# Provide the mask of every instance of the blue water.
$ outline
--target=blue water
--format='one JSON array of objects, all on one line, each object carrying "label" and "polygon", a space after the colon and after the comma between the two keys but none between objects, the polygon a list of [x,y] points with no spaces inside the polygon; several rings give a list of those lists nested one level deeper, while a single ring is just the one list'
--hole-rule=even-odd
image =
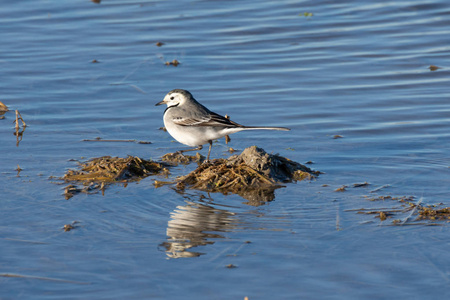
[{"label": "blue water", "polygon": [[[7,112],[0,121],[0,299],[245,299],[375,299],[398,298],[424,299],[447,298],[450,279],[449,222],[417,222],[401,213],[382,222],[373,216],[356,213],[361,208],[401,208],[397,201],[371,201],[367,198],[382,196],[413,196],[424,205],[450,206],[450,74],[450,8],[446,1],[249,1],[102,1],[101,5],[88,1],[27,1],[4,3],[0,12],[0,102],[20,111],[27,125],[18,147],[14,133],[14,112]],[[104,196],[80,194],[66,201],[63,195],[65,185],[59,179],[67,169],[77,167],[76,161],[105,155],[120,156],[132,155],[158,160],[163,154],[185,148],[161,130],[163,107],[154,107],[172,88],[185,88],[210,109],[246,125],[286,126],[291,132],[243,132],[231,136],[231,147],[240,150],[255,145],[299,162],[314,161],[312,168],[325,172],[315,181],[294,183],[277,190],[272,202],[253,202],[236,195],[209,194],[191,190],[178,194],[171,186],[153,187],[153,180],[166,180],[156,175],[132,184],[108,187]],[[95,138],[148,140],[153,144],[82,142]],[[221,140],[213,146],[212,158],[226,157],[228,146]],[[194,166],[172,168],[172,178],[188,173]],[[75,229],[64,233],[63,225],[77,221]],[[405,226],[390,226],[395,218],[405,221]],[[353,188],[353,183],[370,182],[369,187]],[[176,59],[181,63],[176,67],[163,64]],[[345,192],[333,192],[343,185],[349,186]],[[430,71],[431,64],[441,68]],[[17,176],[17,164],[23,170]]]}]

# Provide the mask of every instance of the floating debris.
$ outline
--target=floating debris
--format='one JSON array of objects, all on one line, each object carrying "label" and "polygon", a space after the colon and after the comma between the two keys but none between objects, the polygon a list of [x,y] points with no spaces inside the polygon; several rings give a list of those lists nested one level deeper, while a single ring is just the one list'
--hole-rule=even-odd
[{"label": "floating debris", "polygon": [[335,135],[334,134],[333,139],[337,139],[342,138],[344,137],[341,135]]},{"label": "floating debris", "polygon": [[430,71],[435,71],[439,69],[440,69],[442,68],[434,65],[430,65],[429,67]]},{"label": "floating debris", "polygon": [[313,15],[313,13],[309,12],[303,12],[305,13],[300,13],[299,16],[310,17],[314,16]]},{"label": "floating debris", "polygon": [[345,185],[344,185],[340,187],[335,190],[335,192],[342,192],[346,191],[347,186]]},{"label": "floating debris", "polygon": [[88,194],[92,194],[96,193],[100,190],[103,195],[105,188],[105,184],[104,182],[100,183],[90,182],[83,182],[83,186],[84,187],[80,188],[75,185],[71,184],[65,187],[63,196],[64,195],[66,200],[68,200],[77,194],[82,193]]},{"label": "floating debris", "polygon": [[355,188],[360,187],[365,187],[371,184],[367,182],[362,182],[364,183],[357,183],[353,184],[354,189]]},{"label": "floating debris", "polygon": [[18,129],[17,128],[13,134],[16,136],[16,146],[18,147],[23,138],[23,133],[24,135],[25,129],[27,127],[23,127],[21,131]]},{"label": "floating debris", "polygon": [[[19,111],[15,109],[15,119],[13,123],[15,124],[15,132],[13,133],[16,137],[16,146],[19,146],[20,141],[22,140],[24,131],[27,126]],[[4,114],[10,110],[8,108],[4,103],[0,102],[0,119],[5,119],[5,118]],[[21,121],[23,129],[20,132],[20,122],[18,121]]]},{"label": "floating debris", "polygon": [[201,164],[198,168],[187,175],[178,178],[177,189],[182,190],[188,187],[194,189],[210,192],[220,192],[224,194],[230,193],[237,194],[250,201],[249,205],[260,205],[262,201],[266,202],[274,199],[274,190],[283,186],[279,183],[305,180],[306,179],[310,180],[318,176],[320,172],[312,170],[305,166],[278,155],[267,154],[263,149],[252,146],[244,150],[240,155],[236,155],[226,159],[216,159],[209,163]]},{"label": "floating debris", "polygon": [[[445,221],[450,222],[450,207],[445,207],[441,208],[440,205],[429,205],[425,206],[421,204],[422,198],[417,202],[413,196],[394,197],[390,196],[381,196],[374,198],[367,198],[371,201],[395,201],[400,204],[400,207],[369,209],[365,209],[347,210],[350,211],[356,211],[361,214],[371,214],[383,221],[389,218],[396,217],[392,222],[393,225],[420,224],[429,225],[426,223],[416,223],[419,221]],[[400,218],[401,214],[408,214],[404,217]]]},{"label": "floating debris", "polygon": [[226,268],[232,269],[233,268],[237,268],[237,266],[233,264],[230,264],[226,265]]},{"label": "floating debris", "polygon": [[94,59],[90,62],[93,63],[98,63],[100,62],[96,59]]},{"label": "floating debris", "polygon": [[233,153],[237,151],[237,150],[231,147],[229,147],[228,150],[229,153]]},{"label": "floating debris", "polygon": [[407,200],[409,201],[413,201],[415,199],[412,196],[408,197],[401,197],[401,198],[389,196],[380,196],[378,197],[372,198],[368,198],[369,201],[377,201],[394,200],[398,200],[403,202]]},{"label": "floating debris", "polygon": [[[18,147],[20,142],[22,141],[24,131],[27,126],[20,113],[18,110],[15,110],[15,122],[14,120],[15,126],[15,130],[14,134],[16,137],[16,146]],[[23,127],[21,131],[20,130],[19,119],[21,122]]]},{"label": "floating debris", "polygon": [[157,42],[155,45],[158,47],[160,47],[164,45],[166,43],[161,42]]},{"label": "floating debris", "polygon": [[27,126],[20,113],[18,110],[15,110],[16,117],[15,122],[14,120],[16,130],[19,130],[20,126],[19,125],[19,120],[21,121],[24,128]]},{"label": "floating debris", "polygon": [[68,200],[74,196],[74,195],[79,193],[83,190],[74,185],[69,185],[65,187],[64,194],[66,200]]},{"label": "floating debris", "polygon": [[170,62],[167,61],[166,63],[165,61],[165,65],[170,66],[168,65],[172,65],[176,67],[181,63],[177,60],[175,58],[174,60]]},{"label": "floating debris", "polygon": [[70,224],[65,224],[63,227],[64,231],[67,232],[75,228],[75,227]]},{"label": "floating debris", "polygon": [[15,168],[15,171],[17,171],[17,175],[15,176],[19,177],[20,176],[20,172],[23,170],[19,165],[18,163],[16,170]]},{"label": "floating debris", "polygon": [[78,221],[74,221],[70,224],[66,224],[63,226],[64,232],[67,232],[74,229],[78,227],[79,226],[75,224],[81,223]]},{"label": "floating debris", "polygon": [[4,119],[5,118],[4,114],[8,111],[9,111],[8,107],[0,101],[0,119]]},{"label": "floating debris", "polygon": [[165,181],[155,180],[153,183],[153,185],[157,188],[161,187],[161,186],[174,184],[176,182],[170,181]]},{"label": "floating debris", "polygon": [[421,206],[418,211],[419,215],[416,220],[450,220],[450,207],[447,207],[439,209],[433,206],[429,206],[425,207]]}]

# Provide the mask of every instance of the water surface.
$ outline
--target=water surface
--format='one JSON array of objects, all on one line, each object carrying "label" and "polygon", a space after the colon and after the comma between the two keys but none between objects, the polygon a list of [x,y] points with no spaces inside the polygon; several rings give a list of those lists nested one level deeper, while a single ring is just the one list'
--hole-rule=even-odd
[{"label": "water surface", "polygon": [[[450,206],[449,150],[450,146],[449,60],[450,56],[450,9],[446,1],[282,1],[104,1],[100,4],[82,1],[24,1],[5,4],[0,13],[0,101],[20,111],[28,125],[18,147],[10,111],[0,121],[0,248],[0,273],[25,275],[21,278],[0,277],[0,299],[96,298],[161,299],[173,298],[206,299],[281,299],[446,298],[450,279],[448,223],[390,226],[394,217],[383,222],[371,215],[356,214],[355,208],[398,207],[396,201],[370,202],[367,197],[389,196],[412,196],[426,205]],[[325,172],[315,181],[290,184],[275,191],[274,201],[254,204],[236,195],[209,194],[193,190],[180,195],[169,186],[154,189],[152,176],[127,186],[112,186],[103,195],[79,195],[65,201],[61,183],[50,176],[60,177],[79,160],[106,155],[117,156],[133,155],[157,160],[164,154],[184,148],[161,130],[163,108],[153,106],[174,88],[188,89],[201,102],[217,113],[230,115],[234,121],[248,125],[286,126],[291,132],[243,132],[232,136],[231,147],[242,150],[252,144],[299,162],[314,161],[313,168]],[[82,142],[94,138],[150,140],[153,144]],[[223,139],[213,146],[213,158],[229,156]],[[173,168],[172,177],[188,173],[194,166]],[[77,221],[77,229],[64,233],[61,226]],[[369,181],[369,187],[353,188],[351,184]],[[182,63],[176,67],[163,64],[174,59]],[[343,185],[348,185],[346,193],[333,192]],[[429,65],[441,67],[432,72]],[[404,221],[408,214],[396,216]],[[17,177],[17,164],[22,170]]]}]

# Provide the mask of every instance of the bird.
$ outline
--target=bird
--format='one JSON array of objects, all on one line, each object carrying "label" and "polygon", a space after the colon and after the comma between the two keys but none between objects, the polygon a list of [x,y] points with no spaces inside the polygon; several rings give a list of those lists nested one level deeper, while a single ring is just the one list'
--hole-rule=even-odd
[{"label": "bird", "polygon": [[243,130],[270,130],[289,131],[289,128],[281,127],[253,126],[245,126],[237,123],[210,110],[198,102],[189,91],[181,89],[174,89],[167,94],[162,101],[155,104],[155,107],[166,103],[167,107],[164,112],[163,118],[164,124],[166,129],[173,138],[182,144],[197,148],[177,151],[180,153],[191,151],[202,150],[204,144],[210,143],[206,162],[209,161],[212,145],[212,141]]}]

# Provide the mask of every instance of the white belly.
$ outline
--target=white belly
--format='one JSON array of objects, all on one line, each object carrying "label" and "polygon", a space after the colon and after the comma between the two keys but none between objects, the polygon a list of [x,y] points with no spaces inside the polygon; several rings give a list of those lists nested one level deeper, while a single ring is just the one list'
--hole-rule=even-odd
[{"label": "white belly", "polygon": [[167,122],[164,118],[164,123],[167,130],[172,137],[179,142],[186,145],[194,147],[206,144],[210,141],[221,138],[228,134],[234,133],[241,130],[236,128],[232,129],[225,129],[217,127],[211,127],[205,126],[201,127],[193,126],[183,126],[177,125],[172,122]]}]

